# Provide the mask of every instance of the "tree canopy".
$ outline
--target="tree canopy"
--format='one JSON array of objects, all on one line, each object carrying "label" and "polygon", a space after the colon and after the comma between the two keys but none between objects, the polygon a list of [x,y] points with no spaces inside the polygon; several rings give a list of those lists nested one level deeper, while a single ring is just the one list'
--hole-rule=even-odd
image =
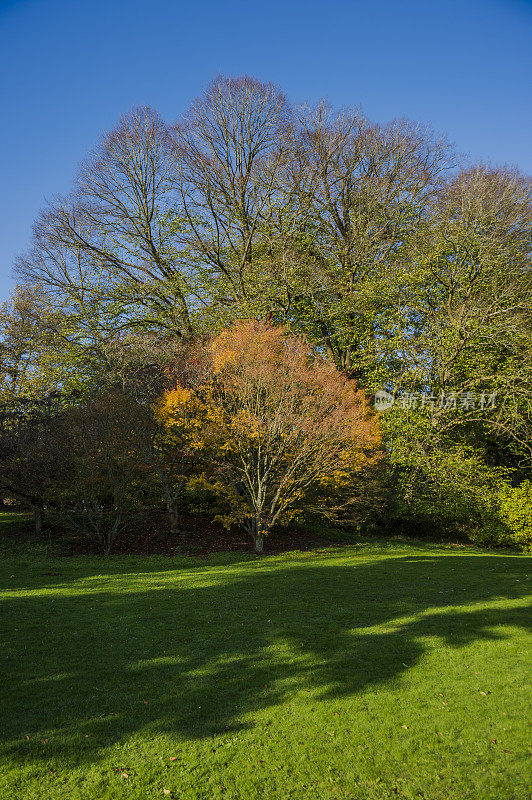
[{"label": "tree canopy", "polygon": [[[335,109],[323,101],[311,108],[294,106],[277,86],[253,79],[218,76],[180,118],[167,124],[151,107],[136,108],[125,114],[81,165],[70,193],[51,202],[36,220],[31,248],[17,260],[21,285],[1,312],[0,388],[6,413],[22,400],[78,392],[80,409],[102,392],[116,404],[118,421],[128,403],[133,432],[129,446],[143,466],[136,478],[164,501],[175,531],[179,530],[178,511],[190,481],[202,475],[211,492],[221,495],[213,514],[251,526],[254,539],[285,518],[313,483],[346,469],[353,493],[361,491],[347,461],[346,425],[357,429],[357,453],[369,434],[367,405],[377,390],[387,390],[392,406],[380,420],[383,454],[379,470],[383,502],[374,516],[395,524],[484,520],[511,489],[532,476],[532,276],[530,261],[532,208],[530,179],[513,168],[466,164],[442,136],[407,120],[376,124],[359,109]],[[288,488],[281,503],[276,494],[281,484]]]}]

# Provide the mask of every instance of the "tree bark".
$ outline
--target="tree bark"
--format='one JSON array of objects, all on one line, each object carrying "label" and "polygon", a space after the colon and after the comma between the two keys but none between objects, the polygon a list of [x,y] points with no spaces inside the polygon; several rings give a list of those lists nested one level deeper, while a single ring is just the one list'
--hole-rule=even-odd
[{"label": "tree bark", "polygon": [[177,497],[173,493],[169,484],[166,480],[163,473],[160,471],[159,476],[161,479],[163,491],[163,495],[167,511],[170,526],[170,530],[173,535],[182,535],[183,533],[180,527],[180,522],[177,504]]},{"label": "tree bark", "polygon": [[181,530],[179,516],[176,506],[175,502],[169,501],[171,502],[167,502],[167,511],[170,524],[170,530],[173,535],[183,535],[183,531]]},{"label": "tree bark", "polygon": [[263,553],[264,541],[264,527],[261,520],[256,518],[251,518],[250,532],[252,537],[254,548],[254,552],[259,554]]},{"label": "tree bark", "polygon": [[42,506],[36,504],[32,504],[32,511],[34,520],[35,532],[37,535],[41,535],[43,527],[43,523]]}]

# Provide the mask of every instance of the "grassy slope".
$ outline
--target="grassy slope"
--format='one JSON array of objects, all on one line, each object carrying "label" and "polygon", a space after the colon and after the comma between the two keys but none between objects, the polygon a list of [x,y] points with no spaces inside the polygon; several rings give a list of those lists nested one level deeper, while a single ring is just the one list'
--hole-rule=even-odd
[{"label": "grassy slope", "polygon": [[526,720],[529,702],[530,616],[526,603],[529,557],[383,543],[323,552],[252,558],[239,553],[198,560],[120,558],[5,561],[0,570],[3,645],[0,720],[2,736],[0,798],[23,800],[154,798],[249,800],[318,800],[374,798],[479,799],[530,798]]}]

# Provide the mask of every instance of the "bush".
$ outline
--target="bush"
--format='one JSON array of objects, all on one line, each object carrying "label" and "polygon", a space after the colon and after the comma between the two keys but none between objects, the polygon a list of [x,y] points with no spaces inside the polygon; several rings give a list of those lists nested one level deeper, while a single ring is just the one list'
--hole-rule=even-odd
[{"label": "bush", "polygon": [[57,481],[50,489],[47,499],[61,523],[95,540],[107,556],[111,551],[113,542],[126,523],[129,514],[141,506],[149,486],[145,472],[139,464],[130,442],[131,418],[128,413],[128,407],[120,402],[118,395],[101,393],[92,398],[88,398],[56,419],[55,427],[68,455],[69,462],[62,481]]},{"label": "bush", "polygon": [[532,551],[532,481],[526,480],[514,488],[507,482],[500,491],[495,505],[486,515],[482,529],[474,533],[471,537],[475,543],[490,547],[509,547],[525,551]]},{"label": "bush", "polygon": [[227,513],[227,509],[224,505],[222,499],[217,491],[215,486],[207,479],[205,473],[191,476],[186,483],[184,494],[184,502],[188,513],[195,514],[205,514],[215,516],[221,513]]},{"label": "bush", "polygon": [[432,423],[429,415],[414,411],[398,409],[390,412],[384,421],[388,454],[386,478],[384,484],[388,490],[389,515],[388,527],[424,538],[468,538],[470,529],[479,528],[498,506],[498,494],[509,474],[507,469],[491,466],[486,463],[482,450],[467,441],[456,441],[440,432]]},{"label": "bush", "polygon": [[505,487],[500,494],[500,517],[508,532],[505,537],[509,545],[524,550],[532,550],[532,481],[526,480],[516,487]]}]

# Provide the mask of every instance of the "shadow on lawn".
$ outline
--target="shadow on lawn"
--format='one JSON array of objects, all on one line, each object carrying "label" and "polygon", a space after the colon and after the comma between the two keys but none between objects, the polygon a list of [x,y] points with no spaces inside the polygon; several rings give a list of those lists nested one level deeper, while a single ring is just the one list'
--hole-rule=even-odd
[{"label": "shadow on lawn", "polygon": [[505,635],[494,626],[530,626],[530,613],[526,608],[459,609],[455,607],[499,599],[517,599],[526,596],[526,573],[529,559],[503,556],[435,555],[369,560],[351,567],[325,560],[311,565],[305,557],[288,563],[255,562],[240,565],[243,574],[205,567],[203,583],[178,585],[161,570],[161,585],[144,590],[140,584],[127,593],[114,592],[112,582],[90,594],[55,595],[53,601],[40,596],[6,599],[9,654],[1,669],[10,691],[2,708],[5,749],[11,757],[67,757],[75,763],[97,760],[100,750],[141,729],[176,733],[192,739],[243,728],[238,716],[283,702],[292,691],[309,690],[313,698],[358,695],[370,686],[394,679],[408,680],[408,670],[418,662],[428,645],[423,637],[437,637],[445,645],[458,648],[476,640],[495,639]]}]

